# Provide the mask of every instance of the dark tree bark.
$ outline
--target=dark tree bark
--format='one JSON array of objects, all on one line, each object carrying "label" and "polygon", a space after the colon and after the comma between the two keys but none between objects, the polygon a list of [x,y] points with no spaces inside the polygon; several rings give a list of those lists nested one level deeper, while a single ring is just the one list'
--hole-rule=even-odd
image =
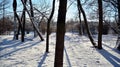
[{"label": "dark tree bark", "polygon": [[14,38],[12,39],[18,40],[17,32],[17,28],[16,30],[17,27],[16,20],[15,12],[17,7],[17,5],[16,1],[13,1],[13,5],[14,17]]},{"label": "dark tree bark", "polygon": [[60,1],[59,4],[58,19],[57,20],[57,28],[56,39],[56,43],[55,54],[55,58],[54,67],[63,67],[63,56],[64,44],[64,40],[65,30],[65,26],[66,14],[67,0],[58,0]]},{"label": "dark tree bark", "polygon": [[34,18],[34,15],[32,2],[33,1],[29,0],[30,6],[31,17]]},{"label": "dark tree bark", "polygon": [[18,40],[18,38],[16,38],[17,32],[17,23],[16,18],[14,13],[14,35],[13,40]]},{"label": "dark tree bark", "polygon": [[98,49],[102,49],[102,35],[103,23],[103,17],[102,4],[102,0],[98,0],[98,4],[99,12],[99,26],[98,31],[99,29],[98,38]]},{"label": "dark tree bark", "polygon": [[19,24],[16,36],[17,41],[19,39],[20,29],[21,28],[20,25],[21,24]]},{"label": "dark tree bark", "polygon": [[[29,3],[30,3],[30,12],[31,12],[31,16],[33,18],[34,21],[34,11],[33,11],[33,5],[32,5],[32,1],[31,0],[29,0]],[[35,28],[34,28],[34,37],[36,37],[38,35],[36,34],[37,33],[36,31]],[[34,27],[34,26],[33,26]]]},{"label": "dark tree bark", "polygon": [[49,52],[49,41],[50,29],[50,23],[52,18],[54,14],[55,6],[55,0],[53,0],[52,9],[52,11],[47,23],[47,30],[46,43],[46,52]]},{"label": "dark tree bark", "polygon": [[[23,29],[21,33],[22,33],[21,36],[22,34],[21,38],[22,42],[24,42],[25,30],[26,17],[26,10],[24,6],[23,9],[24,7],[23,12],[23,18],[22,16],[23,21],[22,19],[23,25],[22,24],[23,28],[21,29]],[[28,0],[24,0],[25,6],[27,1]]]},{"label": "dark tree bark", "polygon": [[80,5],[77,3],[78,12],[79,16],[79,24],[80,22],[79,29],[79,34],[82,35],[83,34],[82,31],[83,33],[82,28],[81,16],[81,11],[79,7]]},{"label": "dark tree bark", "polygon": [[86,28],[88,35],[89,38],[94,47],[96,47],[96,45],[92,37],[92,35],[90,31],[89,30],[89,29],[86,16],[85,12],[82,7],[80,0],[77,0],[78,6],[79,4],[79,9],[80,9],[83,16]]}]

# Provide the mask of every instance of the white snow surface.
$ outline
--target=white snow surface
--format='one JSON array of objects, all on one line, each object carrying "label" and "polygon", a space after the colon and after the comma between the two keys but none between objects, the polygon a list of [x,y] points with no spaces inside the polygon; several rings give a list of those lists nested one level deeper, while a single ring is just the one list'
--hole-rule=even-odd
[{"label": "white snow surface", "polygon": [[[49,53],[45,53],[46,45],[46,37],[44,34],[43,36],[45,40],[43,41],[41,41],[39,37],[33,38],[33,34],[26,35],[25,40],[25,42],[21,42],[20,40],[13,40],[13,35],[4,35],[0,36],[0,67],[54,67],[55,48],[56,38],[56,34],[54,33],[53,32],[50,36],[50,42],[49,49]],[[80,36],[76,33],[72,33],[68,32],[65,35],[65,43],[64,54],[64,58],[63,67],[120,67],[120,51],[116,50],[115,46],[116,44],[117,36],[113,35],[103,35],[103,49],[101,50],[99,50],[93,47],[87,36]],[[93,36],[97,44],[97,35]]]}]

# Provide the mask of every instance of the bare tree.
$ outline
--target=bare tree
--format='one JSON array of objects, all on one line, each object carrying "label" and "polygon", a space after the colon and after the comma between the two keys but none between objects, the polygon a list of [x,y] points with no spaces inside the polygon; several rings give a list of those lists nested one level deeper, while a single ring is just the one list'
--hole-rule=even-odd
[{"label": "bare tree", "polygon": [[[16,39],[18,39],[19,31],[20,29],[22,33],[23,28],[22,30],[23,27],[20,19],[16,11],[17,7],[17,1],[15,0],[13,0],[13,7],[14,15],[15,17],[14,18],[16,17],[18,21],[19,25],[18,29],[17,33],[18,32],[16,35]],[[22,40],[22,39],[21,38],[21,40]]]},{"label": "bare tree", "polygon": [[46,52],[49,52],[49,40],[50,28],[50,23],[52,18],[54,14],[55,6],[55,0],[53,0],[52,9],[52,11],[47,23],[47,31],[46,44]]},{"label": "bare tree", "polygon": [[[17,6],[17,1],[15,0],[13,2],[13,7],[14,15],[14,19],[16,19],[16,17],[17,17],[19,24],[18,30],[16,35],[16,33],[15,32],[16,38],[17,40],[18,38],[18,36],[21,29],[21,41],[24,42],[25,30],[25,20],[26,22],[25,11],[26,11],[25,7],[22,8],[24,8],[22,13],[21,20],[17,14],[16,10]],[[27,1],[28,0],[24,0],[25,5]],[[15,22],[16,22],[17,21],[15,21]],[[23,23],[22,24],[22,22],[23,22]]]},{"label": "bare tree", "polygon": [[[19,23],[18,29],[17,33],[18,32],[16,35],[16,39],[18,39],[19,32],[21,29],[21,34],[22,32],[21,37],[21,41],[24,42],[25,28],[25,20],[26,22],[25,16],[25,12],[29,13],[28,14],[28,16],[29,16],[34,28],[38,34],[42,41],[44,40],[40,33],[38,29],[34,23],[33,17],[34,18],[32,15],[32,12],[29,12],[29,11],[26,6],[27,0],[21,0],[21,1],[23,5],[23,9],[21,19],[19,17],[16,11],[17,7],[17,1],[15,0],[13,0],[13,8],[15,19],[16,17]],[[31,10],[33,7],[31,6],[32,4],[31,0],[30,3]],[[33,11],[32,9],[31,11]],[[30,13],[31,13],[31,14],[30,15]],[[22,24],[22,22],[23,22],[23,23]]]},{"label": "bare tree", "polygon": [[82,7],[80,0],[77,0],[77,1],[79,8],[80,9],[83,16],[86,28],[88,35],[88,36],[90,40],[94,47],[95,46],[96,48],[96,45],[92,37],[92,35],[90,31],[89,30],[89,29],[86,16],[85,12]]},{"label": "bare tree", "polygon": [[102,4],[102,0],[98,0],[99,13],[99,27],[98,40],[98,49],[102,49],[102,34],[103,22],[103,17]]},{"label": "bare tree", "polygon": [[[21,34],[21,38],[22,42],[24,42],[25,30],[26,17],[26,9],[27,8],[23,7],[23,14],[22,21],[23,23],[22,24],[23,28],[21,29],[23,29],[21,33],[23,34]],[[27,1],[28,0],[24,0],[25,6],[27,2]]]},{"label": "bare tree", "polygon": [[[32,22],[33,28],[35,29],[41,40],[42,42],[44,40],[39,31],[35,23],[34,22],[33,18],[35,17],[32,17],[30,13],[29,12],[29,11],[26,6],[24,2],[22,1],[24,0],[21,0],[23,5],[26,10],[27,13],[29,17],[31,22]],[[31,6],[31,5],[30,4],[30,6]]]},{"label": "bare tree", "polygon": [[[31,17],[34,19],[32,20],[36,20],[34,18],[34,14],[33,5],[31,0],[29,0],[30,7]],[[38,36],[37,35],[35,29],[34,32],[34,37]],[[33,27],[34,27],[34,26],[33,25]]]},{"label": "bare tree", "polygon": [[[33,20],[35,20],[34,17],[33,5],[31,0],[29,0],[30,8],[31,18],[32,16]],[[38,36],[37,35],[35,29],[34,32],[34,37]]]},{"label": "bare tree", "polygon": [[57,35],[56,40],[55,56],[54,67],[63,67],[63,55],[64,45],[64,41],[65,29],[65,25],[66,15],[67,1],[68,0],[59,0],[59,9],[58,13],[57,26],[57,30],[56,37]]},{"label": "bare tree", "polygon": [[17,3],[16,0],[13,0],[13,5],[14,17],[14,35],[13,39],[17,39],[15,40],[19,39],[17,37],[17,30],[16,27],[17,29],[16,22],[17,22],[15,12],[17,7]]},{"label": "bare tree", "polygon": [[82,26],[81,15],[81,11],[79,7],[80,5],[81,4],[77,3],[78,12],[79,16],[79,24],[80,22],[79,29],[79,34],[82,35],[83,33],[82,34],[83,30],[82,32]]}]

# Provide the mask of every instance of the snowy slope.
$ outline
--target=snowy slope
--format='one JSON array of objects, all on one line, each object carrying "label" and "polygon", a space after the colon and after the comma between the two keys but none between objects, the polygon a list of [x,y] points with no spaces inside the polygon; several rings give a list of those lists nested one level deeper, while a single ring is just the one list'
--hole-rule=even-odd
[{"label": "snowy slope", "polygon": [[[66,33],[65,37],[65,41],[64,58],[64,67],[120,67],[120,51],[119,51],[114,48],[116,43],[117,36],[111,35],[103,35],[103,48],[104,49],[100,50],[93,48],[93,47],[89,40],[86,36],[78,36],[77,33]],[[26,38],[25,42],[22,43],[20,40],[12,40],[12,35],[8,36],[7,35],[3,36],[0,36],[0,67],[54,67],[54,60],[55,48],[55,44],[56,34],[54,33],[53,32],[50,36],[50,51],[49,53],[45,53],[45,48],[46,44],[45,41],[40,41],[39,37],[33,38],[33,36],[31,35],[27,35]],[[97,36],[94,36],[94,39],[97,39]],[[45,39],[45,35],[43,35],[44,37]],[[96,41],[97,43],[97,40]]]}]

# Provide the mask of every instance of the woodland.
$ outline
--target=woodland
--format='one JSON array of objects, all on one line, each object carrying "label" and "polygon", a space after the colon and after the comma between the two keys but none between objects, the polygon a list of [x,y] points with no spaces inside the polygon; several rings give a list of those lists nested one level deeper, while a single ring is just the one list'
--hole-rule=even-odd
[{"label": "woodland", "polygon": [[[16,67],[18,64],[18,67],[51,67],[75,67],[73,66],[80,67],[96,67],[98,62],[98,66],[103,67],[107,66],[112,67],[112,66],[116,67],[120,67],[120,0],[39,0],[1,0],[0,3],[0,67]],[[29,58],[31,58],[39,56],[35,62],[33,61],[30,63],[27,64],[29,61],[24,58],[21,58],[18,56],[23,56],[25,52],[25,56],[29,56]],[[81,56],[85,56],[89,59],[88,61],[92,61],[92,63],[94,63],[94,59],[90,59],[90,58],[97,57],[97,59],[96,63],[92,65],[91,63],[87,62],[86,58],[76,58]],[[17,64],[17,59],[21,59],[24,60]],[[52,58],[46,61],[45,60],[47,59],[46,57]],[[38,62],[36,61],[41,58],[42,59]],[[92,57],[89,56],[91,56],[89,51],[91,51]],[[15,64],[12,64],[11,60],[13,63],[16,60]],[[107,52],[107,51],[111,51],[111,54]],[[20,51],[21,55],[19,55],[18,51],[19,53]],[[32,56],[32,52],[34,55],[36,56]],[[75,53],[76,57],[73,57]],[[108,57],[112,57],[114,59],[112,59]],[[102,60],[98,61],[98,58]],[[84,59],[83,62],[82,64],[82,59]],[[34,51],[37,50],[38,48],[38,51]],[[85,55],[90,54],[87,56]],[[14,61],[13,60],[12,58],[14,58]],[[75,61],[76,63],[72,62]],[[34,63],[37,62],[38,64]],[[84,52],[86,51],[86,54]],[[108,50],[106,49],[109,48]],[[28,54],[31,53],[30,55]],[[39,54],[37,55],[34,54]],[[98,57],[103,57],[101,58]]]}]

